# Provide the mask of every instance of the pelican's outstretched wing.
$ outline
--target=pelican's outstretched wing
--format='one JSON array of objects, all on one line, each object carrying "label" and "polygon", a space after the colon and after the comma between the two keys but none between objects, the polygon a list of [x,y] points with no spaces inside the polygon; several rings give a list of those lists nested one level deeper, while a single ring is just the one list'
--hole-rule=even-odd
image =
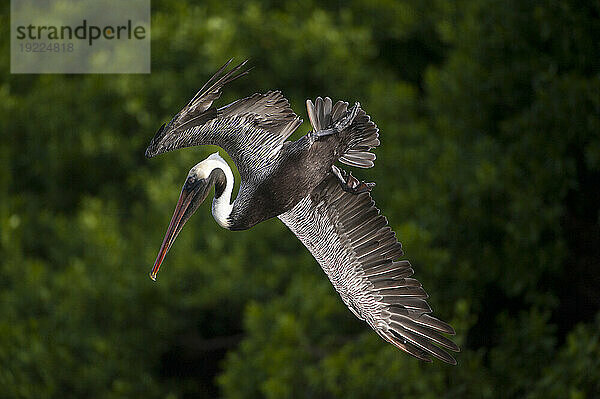
[{"label": "pelican's outstretched wing", "polygon": [[159,129],[146,150],[146,157],[152,157],[165,152],[185,147],[210,144],[222,147],[234,160],[243,179],[272,161],[284,142],[303,121],[290,109],[289,103],[279,91],[270,91],[264,94],[255,94],[218,109],[212,106],[213,101],[219,98],[224,85],[246,74],[248,71],[240,71],[247,61],[243,62],[229,71],[224,72],[231,59],[206,83],[192,99],[170,122]]},{"label": "pelican's outstretched wing", "polygon": [[404,351],[420,359],[430,361],[429,354],[449,364],[456,364],[455,359],[443,349],[459,351],[458,346],[440,333],[453,335],[455,330],[451,326],[431,316],[431,309],[426,301],[427,295],[417,280],[410,277],[414,272],[407,260],[396,260],[403,254],[401,245],[388,225],[386,218],[380,214],[367,190],[359,194],[343,190],[338,178],[331,174],[309,195],[302,200],[292,209],[279,217],[309,250],[322,267],[344,302],[359,319],[364,320],[383,338]]}]

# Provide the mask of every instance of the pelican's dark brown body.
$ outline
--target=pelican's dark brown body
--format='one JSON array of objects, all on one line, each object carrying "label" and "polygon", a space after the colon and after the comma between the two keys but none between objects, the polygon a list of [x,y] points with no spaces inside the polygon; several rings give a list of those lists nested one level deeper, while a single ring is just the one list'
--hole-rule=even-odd
[{"label": "pelican's dark brown body", "polygon": [[326,136],[315,141],[309,133],[298,140],[285,143],[276,160],[276,167],[272,168],[269,174],[257,185],[242,185],[230,217],[231,225],[230,230],[245,230],[263,221],[277,216],[291,209],[302,199],[311,193],[331,172],[331,167],[339,157],[340,139],[335,136]]}]

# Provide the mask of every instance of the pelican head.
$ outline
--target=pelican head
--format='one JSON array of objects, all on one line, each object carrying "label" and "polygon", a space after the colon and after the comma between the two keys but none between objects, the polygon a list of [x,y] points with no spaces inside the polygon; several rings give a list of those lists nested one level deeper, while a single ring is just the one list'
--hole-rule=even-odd
[{"label": "pelican head", "polygon": [[[215,186],[215,201],[213,201],[213,214],[215,214],[215,203],[218,199],[222,198],[225,190],[229,188],[229,175],[231,175],[231,171],[226,162],[217,153],[211,155],[191,168],[187,176],[174,212],[150,275],[151,280],[156,280],[157,274],[164,258],[184,225],[207,197],[213,185]],[[215,219],[219,221],[215,215]]]}]

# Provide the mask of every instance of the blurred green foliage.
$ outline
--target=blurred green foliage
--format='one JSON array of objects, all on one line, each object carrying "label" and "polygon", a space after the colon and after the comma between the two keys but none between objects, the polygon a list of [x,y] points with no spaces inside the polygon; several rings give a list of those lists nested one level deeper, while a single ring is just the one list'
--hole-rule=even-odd
[{"label": "blurred green foliage", "polygon": [[[361,398],[592,398],[600,395],[600,180],[600,3],[561,0],[353,1],[335,3],[278,1],[154,1],[152,5],[152,75],[9,75],[9,4],[1,7],[0,122],[0,397],[13,398],[251,398],[318,397]],[[305,120],[304,100],[319,95],[360,102],[382,130],[376,168],[356,173],[378,183],[373,195],[398,234],[438,317],[453,323],[462,349],[457,367],[420,363],[385,343],[346,309],[318,266],[301,244],[275,219],[246,232],[232,233],[217,227],[206,204],[187,225],[168,256],[158,284],[146,278],[188,169],[214,149],[194,147],[146,161],[143,150],[158,127],[180,109],[217,67],[232,56],[251,59],[254,70],[227,90],[220,104],[259,91],[280,88]],[[309,129],[303,125],[295,139]]]}]

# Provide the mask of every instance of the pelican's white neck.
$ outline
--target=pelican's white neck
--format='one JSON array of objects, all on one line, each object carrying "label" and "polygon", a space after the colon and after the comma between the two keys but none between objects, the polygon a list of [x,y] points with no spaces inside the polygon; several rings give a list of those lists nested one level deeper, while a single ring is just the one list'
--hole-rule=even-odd
[{"label": "pelican's white neck", "polygon": [[226,187],[220,196],[214,198],[212,204],[212,213],[215,220],[222,228],[230,228],[230,223],[229,216],[231,215],[233,207],[231,200],[234,184],[234,177],[231,169],[225,160],[217,152],[210,155],[207,159],[202,162],[204,168],[205,164],[209,175],[212,170],[219,168],[223,171],[226,177]]}]

